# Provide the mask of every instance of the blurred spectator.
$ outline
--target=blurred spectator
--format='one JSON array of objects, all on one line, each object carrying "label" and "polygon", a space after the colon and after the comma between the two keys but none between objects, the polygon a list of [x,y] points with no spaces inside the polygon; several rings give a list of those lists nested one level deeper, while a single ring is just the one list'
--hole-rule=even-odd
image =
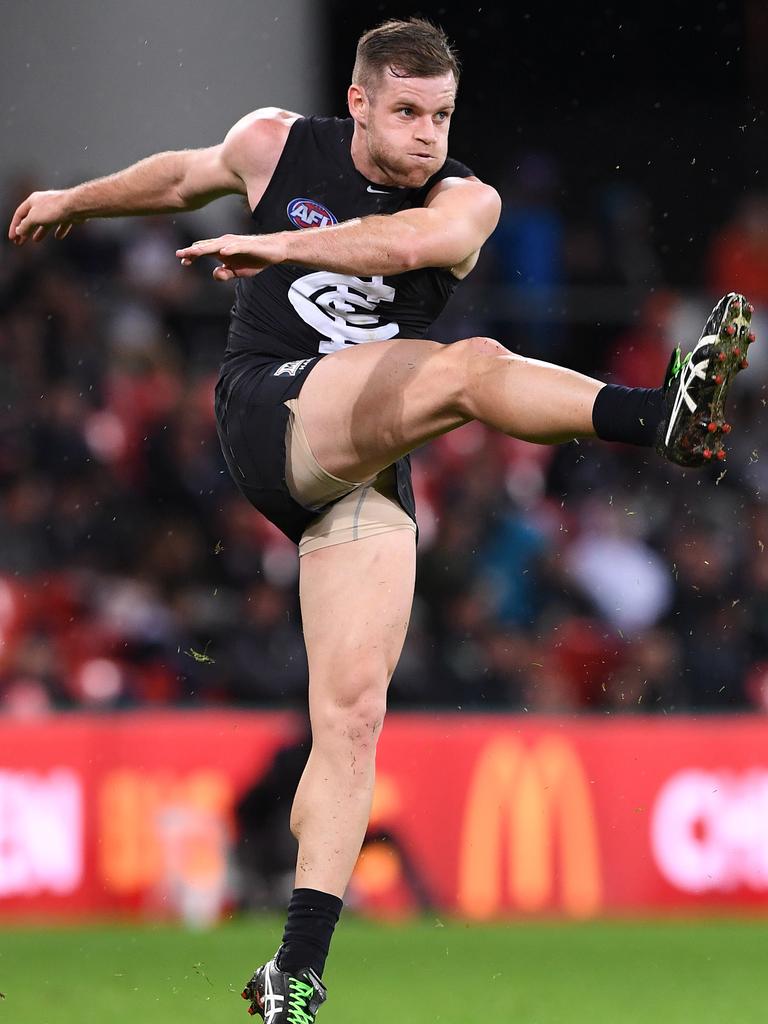
[{"label": "blurred spectator", "polygon": [[745,703],[744,682],[748,666],[749,652],[745,606],[739,607],[742,598],[738,567],[739,551],[736,544],[728,543],[718,527],[701,524],[678,534],[673,539],[671,553],[675,569],[675,597],[666,621],[680,639],[685,690],[691,705],[698,707],[740,707]]},{"label": "blurred spectator", "polygon": [[764,192],[752,192],[742,198],[733,216],[711,240],[709,251],[708,284],[711,290],[719,294],[728,291],[739,291],[749,296],[753,302],[765,306],[768,302],[768,194]]},{"label": "blurred spectator", "polygon": [[[498,280],[515,293],[524,310],[521,320],[520,346],[527,354],[541,358],[554,359],[562,340],[562,331],[549,314],[556,290],[563,280],[563,244],[564,226],[556,201],[559,175],[554,159],[546,153],[531,151],[521,154],[517,163],[508,173],[501,187],[503,206],[499,224],[488,245],[494,255]],[[518,347],[505,338],[501,339],[510,347]]]},{"label": "blurred spectator", "polygon": [[600,211],[605,243],[605,248],[610,277],[605,278],[630,287],[638,287],[648,290],[659,284],[661,273],[653,243],[653,226],[650,200],[640,189],[624,184],[613,183],[603,189],[600,196]]},{"label": "blurred spectator", "polygon": [[568,568],[576,582],[593,603],[604,620],[627,635],[657,623],[670,604],[672,595],[671,575],[662,557],[652,550],[642,539],[638,513],[624,504],[625,496],[617,496],[616,503],[594,500],[582,506],[584,521],[582,534],[572,542],[566,556]]},{"label": "blurred spectator", "polygon": [[308,669],[301,631],[292,607],[295,600],[286,590],[262,580],[251,587],[240,609],[236,610],[232,629],[228,630],[222,641],[225,669],[230,697],[244,703],[259,703],[300,704],[306,695],[308,683]]},{"label": "blurred spectator", "polygon": [[[711,294],[738,291],[747,295],[756,307],[752,327],[759,338],[765,338],[768,325],[768,191],[752,191],[742,197],[733,215],[711,239],[707,254],[707,283]],[[757,388],[768,372],[768,353],[765,346],[756,345],[750,350],[750,361],[754,371],[745,377],[742,387]]]},{"label": "blurred spectator", "polygon": [[641,309],[638,322],[616,338],[608,363],[608,377],[614,381],[632,387],[656,387],[664,378],[672,349],[679,343],[672,333],[675,312],[680,301],[678,296],[668,290],[660,290],[649,294]]},{"label": "blurred spectator", "polygon": [[510,285],[541,289],[543,293],[551,295],[554,288],[562,282],[562,220],[557,210],[555,198],[558,185],[558,174],[554,160],[546,154],[531,151],[522,154],[504,186],[504,210],[491,244],[497,255],[497,270],[504,282]]},{"label": "blurred spectator", "polygon": [[311,750],[311,736],[309,721],[305,718],[302,728],[294,741],[278,749],[264,773],[240,795],[235,805],[236,840],[234,849],[237,901],[240,909],[248,911],[281,908],[290,897],[293,887],[298,847],[290,828],[290,814],[294,795]]}]

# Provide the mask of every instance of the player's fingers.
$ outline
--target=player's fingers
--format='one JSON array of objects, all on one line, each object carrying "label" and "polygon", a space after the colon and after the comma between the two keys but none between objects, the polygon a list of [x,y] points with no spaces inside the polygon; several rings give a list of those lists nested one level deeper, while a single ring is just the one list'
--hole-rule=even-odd
[{"label": "player's fingers", "polygon": [[22,243],[32,236],[35,229],[38,225],[32,220],[29,214],[20,221],[16,228],[16,238]]},{"label": "player's fingers", "polygon": [[50,229],[50,225],[37,225],[32,234],[32,239],[34,242],[38,242],[44,239],[48,233]]},{"label": "player's fingers", "polygon": [[218,253],[221,247],[222,242],[222,238],[200,240],[187,247],[176,250],[176,257],[193,259],[206,254]]},{"label": "player's fingers", "polygon": [[67,237],[73,227],[72,222],[65,222],[59,224],[56,228],[54,234],[54,238],[61,240]]},{"label": "player's fingers", "polygon": [[15,226],[13,238],[13,241],[18,244],[23,244],[27,239],[31,225],[27,224],[26,220],[22,220]]},{"label": "player's fingers", "polygon": [[191,246],[184,249],[177,250],[176,255],[182,262],[185,266],[190,264],[204,254],[202,251],[194,247]]},{"label": "player's fingers", "polygon": [[29,211],[31,205],[28,199],[19,205],[12,218],[9,228],[9,240],[16,241],[19,235],[19,227]]},{"label": "player's fingers", "polygon": [[229,281],[233,279],[237,276],[234,271],[224,266],[217,266],[213,272],[213,277],[219,281]]}]

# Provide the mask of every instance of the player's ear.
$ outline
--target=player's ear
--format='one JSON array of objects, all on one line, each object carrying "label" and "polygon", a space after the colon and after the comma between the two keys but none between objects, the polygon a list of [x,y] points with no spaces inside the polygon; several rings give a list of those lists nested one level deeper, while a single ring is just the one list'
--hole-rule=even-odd
[{"label": "player's ear", "polygon": [[348,107],[350,114],[356,122],[360,123],[361,127],[365,127],[368,115],[369,103],[367,95],[363,86],[353,83],[349,87],[347,96],[348,102]]}]

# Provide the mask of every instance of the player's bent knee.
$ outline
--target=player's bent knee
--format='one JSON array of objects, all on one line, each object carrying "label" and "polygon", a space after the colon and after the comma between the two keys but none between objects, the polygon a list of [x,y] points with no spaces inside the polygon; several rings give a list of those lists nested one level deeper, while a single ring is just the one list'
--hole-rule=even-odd
[{"label": "player's bent knee", "polygon": [[475,336],[458,341],[449,346],[457,374],[456,391],[456,404],[459,410],[470,419],[475,415],[475,397],[477,389],[485,374],[497,372],[501,359],[506,362],[519,358],[494,339],[485,337]]},{"label": "player's bent knee", "polygon": [[480,336],[475,336],[468,338],[459,340],[449,347],[456,350],[465,358],[471,358],[474,356],[495,356],[502,355],[509,356],[510,352],[500,343],[494,339]]}]

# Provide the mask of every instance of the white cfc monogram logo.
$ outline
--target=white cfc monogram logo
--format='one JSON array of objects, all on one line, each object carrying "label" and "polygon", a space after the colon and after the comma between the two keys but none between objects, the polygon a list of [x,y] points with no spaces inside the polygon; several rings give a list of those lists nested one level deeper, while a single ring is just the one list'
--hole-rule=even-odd
[{"label": "white cfc monogram logo", "polygon": [[295,280],[290,287],[288,297],[299,316],[326,339],[319,344],[320,353],[328,353],[343,349],[347,343],[356,344],[393,338],[399,331],[399,324],[383,321],[376,311],[379,302],[393,302],[396,289],[383,283],[382,275],[366,279],[323,271],[310,274]]}]

